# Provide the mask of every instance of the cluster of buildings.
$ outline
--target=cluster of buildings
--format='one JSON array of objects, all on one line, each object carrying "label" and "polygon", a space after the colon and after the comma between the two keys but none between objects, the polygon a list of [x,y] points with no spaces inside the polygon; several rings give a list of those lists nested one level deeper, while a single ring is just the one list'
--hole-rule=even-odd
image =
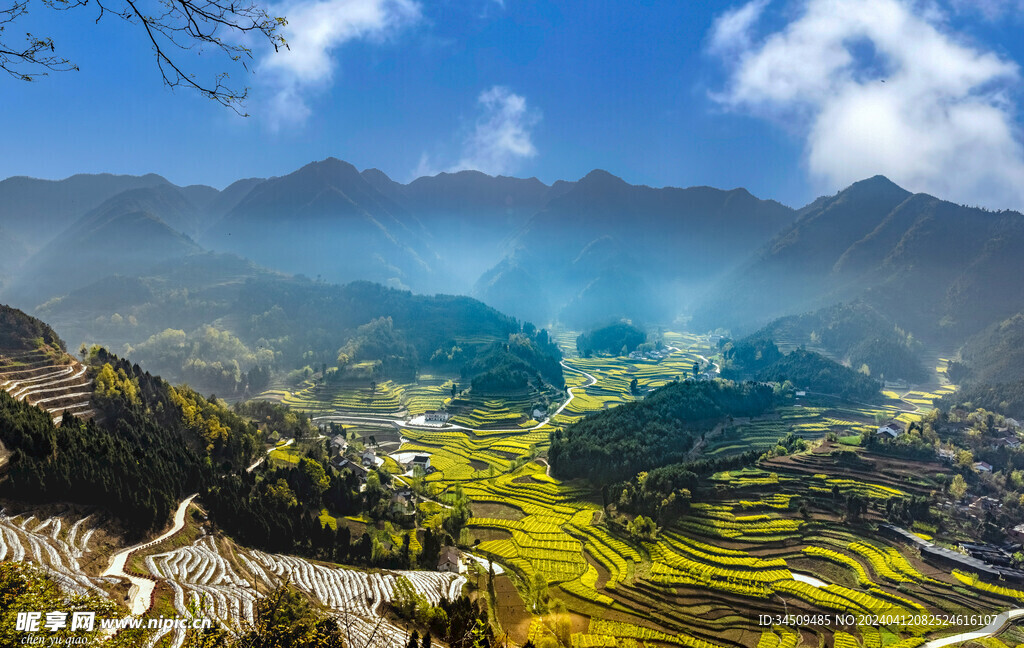
[{"label": "cluster of buildings", "polygon": [[[889,439],[896,439],[906,433],[906,427],[901,421],[891,420],[878,427],[876,434]],[[1021,448],[1021,439],[1014,434],[995,439],[991,445],[992,450],[1004,448],[1015,449]],[[936,452],[936,457],[941,461],[951,464],[956,460],[956,450],[949,448],[939,448]],[[977,461],[972,464],[972,468],[979,473],[993,473],[993,466],[986,461]]]},{"label": "cluster of buildings", "polygon": [[632,360],[646,360],[659,361],[669,356],[671,352],[666,348],[652,351],[644,352],[637,350],[629,353],[628,358]]},{"label": "cluster of buildings", "polygon": [[[976,573],[991,580],[1005,580],[1018,583],[1024,582],[1024,571],[1010,567],[1011,549],[1018,550],[1021,545],[1009,545],[1002,547],[991,545],[962,543],[958,551],[937,545],[925,540],[905,529],[889,524],[881,524],[878,529],[886,536],[918,546],[922,557],[929,558],[936,563],[948,567]],[[990,562],[997,559],[998,563]]]},{"label": "cluster of buildings", "polygon": [[[383,463],[383,459],[370,449],[365,449],[360,453],[349,452],[349,445],[344,435],[339,434],[330,439],[330,452],[332,464],[339,469],[351,470],[361,481],[365,481],[366,476],[368,471],[377,467]],[[429,474],[435,470],[430,463],[430,454],[415,454],[405,463],[404,467],[408,472],[418,468],[422,469],[424,473]]]}]

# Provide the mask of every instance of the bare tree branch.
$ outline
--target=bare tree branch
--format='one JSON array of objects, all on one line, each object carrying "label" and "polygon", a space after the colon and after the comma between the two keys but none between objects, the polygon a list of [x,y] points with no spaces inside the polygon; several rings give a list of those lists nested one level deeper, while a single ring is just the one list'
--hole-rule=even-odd
[{"label": "bare tree branch", "polygon": [[[139,25],[151,44],[157,65],[165,85],[172,88],[183,86],[238,112],[248,95],[248,87],[230,84],[228,71],[216,73],[212,80],[202,80],[184,68],[179,59],[181,51],[191,51],[199,55],[209,51],[222,55],[230,65],[240,64],[245,71],[250,70],[246,60],[253,58],[252,49],[246,45],[252,35],[259,41],[265,40],[276,50],[289,47],[278,31],[287,24],[284,18],[272,17],[252,0],[92,0],[98,9],[96,23],[109,12],[134,25]],[[31,81],[52,71],[79,70],[76,64],[58,55],[52,38],[27,35],[24,46],[14,46],[7,43],[6,28],[28,12],[30,0],[12,0],[12,4],[0,10],[0,69],[20,80]],[[63,11],[87,6],[91,0],[35,0],[48,9]]]}]

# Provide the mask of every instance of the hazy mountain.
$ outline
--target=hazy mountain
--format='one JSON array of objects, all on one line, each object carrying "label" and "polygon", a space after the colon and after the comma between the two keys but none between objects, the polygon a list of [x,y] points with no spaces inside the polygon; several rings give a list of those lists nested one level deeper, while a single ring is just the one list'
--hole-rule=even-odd
[{"label": "hazy mountain", "polygon": [[127,190],[169,184],[167,180],[156,174],[137,176],[102,174],[78,174],[62,180],[44,180],[20,176],[0,181],[0,226],[21,240],[30,251],[38,248],[56,236],[78,218],[115,195]]},{"label": "hazy mountain", "polygon": [[[595,170],[576,183],[557,183],[550,188],[553,196],[512,241],[514,252],[482,277],[474,292],[486,302],[514,313],[528,313],[538,303],[556,304],[547,317],[563,316],[574,326],[586,326],[600,320],[627,317],[662,321],[676,317],[693,294],[736,264],[793,219],[794,211],[773,201],[761,201],[742,189],[726,191],[705,187],[657,189],[631,185],[605,171]],[[528,272],[536,281],[520,289],[527,299],[518,301],[504,290],[507,283],[500,274]]]},{"label": "hazy mountain", "polygon": [[351,164],[332,158],[309,164],[290,174],[256,183],[228,213],[204,234],[201,240],[212,248],[242,254],[262,264],[291,273],[302,273],[332,281],[342,281],[363,278],[399,286],[425,287],[436,274],[437,255],[431,248],[428,235],[416,218],[371,185]]},{"label": "hazy mountain", "polygon": [[[511,239],[548,201],[564,192],[572,184],[562,182],[550,187],[535,178],[522,179],[504,176],[492,176],[476,171],[464,171],[420,177],[405,185],[395,182],[378,169],[368,169],[361,174],[372,185],[418,218],[430,233],[433,244],[441,256],[443,274],[449,278],[449,283],[438,287],[447,290],[466,291],[495,261],[509,253]],[[454,250],[458,251],[454,257],[449,253]]]},{"label": "hazy mountain", "polygon": [[195,242],[169,225],[168,221],[175,223],[194,222],[197,211],[173,186],[165,184],[127,191],[111,198],[69,227],[29,258],[7,291],[9,298],[16,303],[31,308],[49,299],[111,275],[139,276],[161,261],[179,258],[201,250]]},{"label": "hazy mountain", "polygon": [[4,278],[17,268],[20,263],[27,255],[27,250],[20,240],[4,227],[0,227],[0,287],[2,289]]},{"label": "hazy mountain", "polygon": [[1024,288],[1018,280],[1024,265],[1018,252],[1024,245],[1024,217],[1015,212],[993,212],[961,206],[923,194],[911,194],[880,176],[857,183],[834,196],[820,199],[800,211],[798,219],[767,244],[742,267],[717,284],[697,313],[697,326],[724,326],[748,330],[781,315],[793,314],[857,298],[885,313],[901,326],[919,336],[952,344],[1024,308]]}]

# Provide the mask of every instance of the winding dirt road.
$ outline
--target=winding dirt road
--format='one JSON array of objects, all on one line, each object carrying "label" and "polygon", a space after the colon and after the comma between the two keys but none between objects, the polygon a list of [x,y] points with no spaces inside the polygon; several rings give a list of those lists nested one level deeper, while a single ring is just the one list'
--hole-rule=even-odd
[{"label": "winding dirt road", "polygon": [[246,468],[246,472],[250,473],[265,461],[266,457],[274,450],[283,448],[291,445],[295,440],[293,437],[286,442],[280,445],[276,445],[266,450],[266,453],[252,464]]},{"label": "winding dirt road", "polygon": [[174,516],[174,522],[170,530],[153,540],[129,547],[113,555],[107,568],[101,575],[105,577],[115,577],[127,579],[132,583],[129,593],[129,611],[136,616],[140,616],[148,611],[151,601],[151,596],[155,585],[155,581],[128,574],[124,570],[128,559],[133,552],[151,547],[160,543],[179,532],[184,526],[186,510],[198,494],[193,494],[181,502]]}]

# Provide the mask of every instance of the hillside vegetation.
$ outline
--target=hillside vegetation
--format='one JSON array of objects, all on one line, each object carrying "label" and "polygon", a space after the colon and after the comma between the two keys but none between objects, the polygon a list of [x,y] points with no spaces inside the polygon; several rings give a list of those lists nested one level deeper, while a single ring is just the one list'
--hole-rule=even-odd
[{"label": "hillside vegetation", "polygon": [[646,341],[647,337],[644,331],[626,322],[617,322],[579,335],[576,340],[576,348],[583,357],[588,357],[596,353],[603,353],[615,355],[625,352],[630,353]]},{"label": "hillside vegetation", "polygon": [[927,380],[928,373],[921,359],[922,345],[913,335],[901,329],[889,315],[861,300],[834,305],[808,313],[783,317],[773,321],[751,336],[755,338],[769,338],[792,345],[806,345],[822,349],[859,369],[865,367],[871,378],[892,380],[903,379],[913,383]]},{"label": "hillside vegetation", "polygon": [[607,483],[631,478],[638,472],[682,461],[694,447],[695,441],[728,417],[747,417],[762,414],[774,405],[775,397],[772,387],[750,383],[732,383],[721,381],[686,381],[671,383],[655,391],[643,400],[592,414],[562,431],[553,432],[549,455],[553,473],[561,478],[583,477],[599,483]]},{"label": "hillside vegetation", "polygon": [[870,400],[878,397],[881,384],[858,372],[837,363],[817,353],[798,349],[780,358],[757,373],[757,380],[777,382],[789,381],[798,388],[821,393],[832,394],[849,399]]},{"label": "hillside vegetation", "polygon": [[[293,371],[304,372],[303,378],[332,367],[332,380],[409,380],[424,370],[464,376],[464,383],[490,369],[474,363],[497,343],[509,344],[510,336],[523,334],[536,342],[534,352],[516,357],[553,385],[561,385],[560,355],[541,332],[470,298],[445,295],[423,296],[362,281],[340,286],[261,271],[232,257],[198,255],[186,267],[167,267],[152,276],[142,277],[127,292],[122,282],[103,282],[90,287],[87,296],[72,295],[50,302],[40,309],[76,337],[103,344],[121,345],[126,356],[136,358],[146,369],[224,396],[259,393],[274,376],[283,378]],[[110,304],[119,301],[118,312],[110,315]]]},{"label": "hillside vegetation", "polygon": [[103,422],[66,416],[56,425],[45,412],[0,393],[1,417],[0,438],[13,453],[1,485],[6,496],[37,502],[66,501],[99,506],[112,512],[133,536],[162,527],[174,507],[187,493],[203,490],[217,475],[244,469],[262,445],[258,431],[227,410],[186,388],[176,388],[103,350],[95,348],[89,362],[95,377],[94,406],[100,411]]},{"label": "hillside vegetation", "polygon": [[7,351],[27,351],[34,350],[44,345],[63,351],[65,347],[64,343],[49,325],[38,319],[30,316],[19,310],[6,305],[0,304],[0,349]]}]

